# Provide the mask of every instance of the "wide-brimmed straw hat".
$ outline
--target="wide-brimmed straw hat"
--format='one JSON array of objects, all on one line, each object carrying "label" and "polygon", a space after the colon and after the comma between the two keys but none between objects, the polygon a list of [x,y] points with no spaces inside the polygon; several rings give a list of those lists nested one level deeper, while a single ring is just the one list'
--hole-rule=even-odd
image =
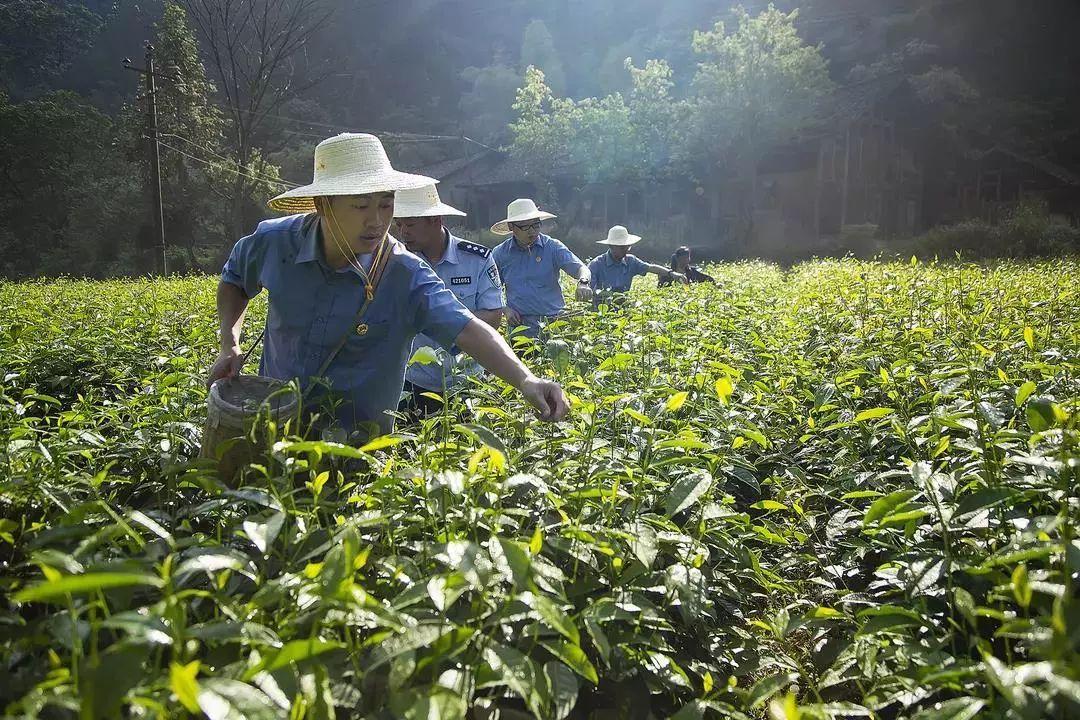
[{"label": "wide-brimmed straw hat", "polygon": [[436,186],[433,184],[422,188],[405,190],[396,193],[394,218],[431,217],[453,215],[465,217],[465,213],[441,201]]},{"label": "wide-brimmed straw hat", "polygon": [[517,199],[508,204],[506,219],[499,221],[491,227],[491,233],[502,235],[510,234],[512,231],[509,226],[512,223],[519,223],[531,220],[548,220],[556,217],[556,215],[540,210],[532,199]]},{"label": "wide-brimmed straw hat", "polygon": [[639,236],[630,234],[625,226],[617,225],[610,228],[606,239],[598,241],[598,244],[602,244],[610,246],[623,246],[628,247],[640,242],[642,238]]},{"label": "wide-brimmed straw hat", "polygon": [[368,134],[343,133],[319,143],[315,150],[313,183],[292,189],[273,198],[268,204],[275,211],[291,213],[309,213],[315,211],[314,198],[325,196],[360,195],[380,192],[401,191],[425,187],[437,183],[433,178],[396,171],[391,165],[382,143],[376,136]]}]

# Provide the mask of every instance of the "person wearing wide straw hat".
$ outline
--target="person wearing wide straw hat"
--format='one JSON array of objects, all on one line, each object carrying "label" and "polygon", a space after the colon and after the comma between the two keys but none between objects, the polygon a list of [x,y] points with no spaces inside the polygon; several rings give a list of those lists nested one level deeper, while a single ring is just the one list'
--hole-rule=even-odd
[{"label": "person wearing wide straw hat", "polygon": [[249,300],[265,288],[270,294],[259,374],[283,380],[299,379],[308,403],[333,408],[316,419],[331,417],[340,428],[371,436],[393,430],[393,417],[389,413],[397,408],[413,338],[420,332],[447,346],[455,345],[520,391],[545,420],[558,420],[567,413],[567,400],[558,384],[537,378],[516,357],[498,333],[467,310],[428,265],[388,234],[394,213],[395,193],[434,184],[431,178],[399,172],[392,167],[379,139],[372,135],[345,133],[321,142],[314,151],[314,181],[272,198],[269,207],[292,215],[262,222],[255,231],[237,242],[224,266],[218,288],[221,351],[209,374],[209,382],[239,374],[242,365],[241,330]]},{"label": "person wearing wide straw hat", "polygon": [[565,305],[559,280],[560,271],[565,272],[577,280],[576,298],[584,300],[590,299],[591,293],[589,286],[590,276],[587,266],[560,241],[541,232],[542,222],[557,216],[539,209],[532,199],[516,199],[508,205],[507,217],[492,226],[491,231],[498,235],[513,234],[492,251],[506,290],[506,317],[511,330],[519,326],[526,326],[525,335],[538,336],[541,322],[563,312]]},{"label": "person wearing wide straw hat", "polygon": [[[489,248],[456,237],[444,226],[444,216],[466,216],[463,212],[441,201],[435,184],[422,188],[398,192],[395,199],[395,220],[399,238],[409,250],[424,259],[458,300],[478,318],[496,329],[500,327],[503,315],[503,296],[498,270]],[[425,335],[418,335],[413,341],[412,354],[422,347],[433,348],[441,362],[410,362],[406,370],[405,383],[406,401],[401,409],[416,415],[427,416],[441,411],[442,403],[431,397],[431,393],[445,394],[461,387],[467,376],[478,374],[480,367],[468,358],[459,359],[457,348],[452,347],[441,350],[438,342]]]},{"label": "person wearing wide straw hat", "polygon": [[659,265],[648,263],[629,253],[630,248],[641,241],[642,237],[629,233],[626,227],[619,225],[610,228],[607,237],[597,243],[607,246],[607,252],[593,259],[589,264],[592,289],[599,294],[615,292],[624,293],[630,290],[633,279],[637,276],[653,273],[664,279],[685,283],[686,276]]}]

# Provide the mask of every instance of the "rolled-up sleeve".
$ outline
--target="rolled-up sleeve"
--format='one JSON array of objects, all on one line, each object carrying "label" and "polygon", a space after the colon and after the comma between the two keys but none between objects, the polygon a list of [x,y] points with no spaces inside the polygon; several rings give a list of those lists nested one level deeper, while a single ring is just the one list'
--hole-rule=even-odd
[{"label": "rolled-up sleeve", "polygon": [[631,255],[628,259],[631,263],[631,271],[633,276],[642,276],[648,273],[650,265],[636,256]]},{"label": "rolled-up sleeve", "polygon": [[239,240],[234,246],[224,266],[220,277],[222,281],[236,286],[243,290],[247,298],[254,298],[262,289],[260,278],[262,259],[265,254],[265,242],[258,229],[256,232]]},{"label": "rolled-up sleeve", "polygon": [[476,306],[478,310],[499,310],[504,306],[502,290],[502,284],[497,264],[490,254],[479,279],[479,287],[476,299]]},{"label": "rolled-up sleeve", "polygon": [[576,277],[585,265],[567,246],[557,239],[552,238],[551,241],[554,246],[554,257],[556,266],[560,269]]},{"label": "rolled-up sleeve", "polygon": [[443,283],[441,279],[426,264],[420,263],[415,273],[411,292],[412,300],[411,304],[416,308],[413,327],[417,333],[427,335],[445,347],[452,347],[457,337],[469,322],[476,318]]}]

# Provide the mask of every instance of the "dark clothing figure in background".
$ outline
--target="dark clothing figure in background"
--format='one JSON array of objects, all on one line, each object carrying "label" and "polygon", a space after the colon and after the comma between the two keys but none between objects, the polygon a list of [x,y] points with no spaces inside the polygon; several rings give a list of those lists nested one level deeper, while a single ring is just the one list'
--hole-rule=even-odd
[{"label": "dark clothing figure in background", "polygon": [[[715,279],[690,265],[691,252],[687,246],[680,246],[671,257],[670,264],[672,271],[685,275],[689,283],[705,283],[716,284]],[[674,283],[674,281],[670,275],[659,279],[658,286],[663,287]]]}]

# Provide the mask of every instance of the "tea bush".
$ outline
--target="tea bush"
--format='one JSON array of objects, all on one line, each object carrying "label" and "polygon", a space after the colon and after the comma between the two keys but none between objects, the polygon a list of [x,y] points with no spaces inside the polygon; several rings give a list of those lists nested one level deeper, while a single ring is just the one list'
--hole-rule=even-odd
[{"label": "tea bush", "polygon": [[1026,258],[1052,256],[1080,252],[1080,229],[1051,216],[1045,206],[1033,202],[1019,205],[1008,212],[999,224],[991,224],[981,220],[965,220],[953,225],[934,228],[910,243],[912,251],[921,256],[954,257],[958,254],[968,258]]},{"label": "tea bush", "polygon": [[[441,415],[360,448],[293,437],[291,427],[236,488],[223,487],[196,453],[205,407],[204,373],[216,349],[213,280],[0,284],[0,463],[0,703],[9,717],[566,718],[1071,718],[1080,715],[1077,373],[1080,356],[1080,265],[1068,260],[990,266],[845,262],[807,262],[788,271],[753,262],[712,268],[720,285],[657,290],[642,282],[620,310],[578,314],[550,325],[546,345],[522,347],[534,366],[565,384],[575,407],[567,422],[543,426],[500,381],[479,381]],[[258,303],[248,318],[249,336],[264,312]]]}]

